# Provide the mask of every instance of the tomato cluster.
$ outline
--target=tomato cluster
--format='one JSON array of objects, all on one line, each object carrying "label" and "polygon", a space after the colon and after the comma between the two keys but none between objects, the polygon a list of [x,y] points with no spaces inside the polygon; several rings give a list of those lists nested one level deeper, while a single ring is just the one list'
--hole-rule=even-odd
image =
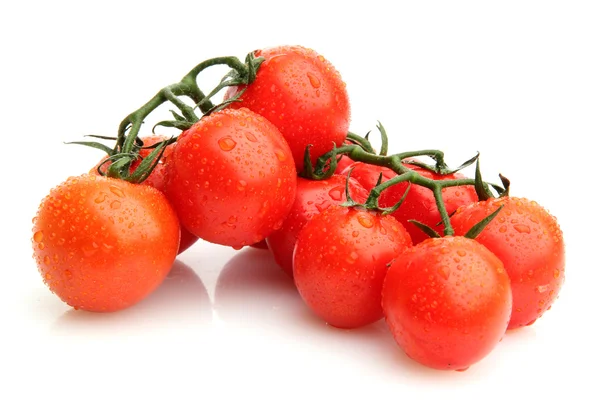
[{"label": "tomato cluster", "polygon": [[[116,311],[136,304],[162,283],[178,255],[199,239],[237,249],[248,246],[270,250],[279,266],[292,278],[301,297],[316,316],[335,327],[351,330],[384,319],[397,343],[409,357],[432,368],[462,370],[485,357],[509,330],[531,324],[553,305],[564,280],[564,241],[557,220],[535,201],[509,196],[507,179],[502,187],[482,181],[478,163],[475,178],[469,178],[445,165],[442,152],[434,150],[387,155],[387,138],[381,125],[382,149],[377,155],[367,139],[349,132],[350,104],[345,85],[336,69],[317,52],[298,46],[284,46],[251,52],[244,63],[225,57],[200,63],[180,83],[166,88],[121,123],[114,148],[96,143],[83,143],[107,151],[107,157],[91,162],[89,172],[66,180],[44,197],[33,222],[32,245],[37,266],[47,286],[62,300],[76,309],[98,312]],[[183,130],[177,137],[138,134],[143,121],[158,105],[169,101],[178,108],[173,120],[156,124]],[[221,63],[233,68],[207,97],[191,80],[206,67]],[[213,105],[210,98],[226,88],[222,104]],[[185,105],[177,96],[188,96],[196,106]],[[432,164],[425,163],[420,156],[433,160]]]}]

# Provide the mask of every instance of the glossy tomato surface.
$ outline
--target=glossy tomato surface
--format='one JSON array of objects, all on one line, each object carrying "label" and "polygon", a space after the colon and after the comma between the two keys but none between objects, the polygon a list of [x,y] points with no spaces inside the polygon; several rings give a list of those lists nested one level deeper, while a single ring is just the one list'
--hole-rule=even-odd
[{"label": "glossy tomato surface", "polygon": [[140,301],[158,287],[170,270],[178,250],[180,230],[175,212],[161,192],[149,186],[134,184],[120,180],[93,175],[83,175],[69,179],[55,188],[42,200],[34,221],[32,245],[37,266],[47,286],[63,301],[75,308],[91,311],[106,312],[124,309]]},{"label": "glossy tomato surface", "polygon": [[207,241],[236,248],[260,242],[281,226],[294,201],[296,186],[296,172],[291,152],[284,138],[275,126],[261,116],[247,109],[225,109],[205,117],[180,135],[168,163],[166,192],[177,212],[183,226],[193,234]]},{"label": "glossy tomato surface", "polygon": [[303,170],[305,147],[310,144],[312,161],[333,148],[333,142],[339,147],[346,137],[350,121],[350,106],[346,86],[338,72],[330,62],[313,50],[299,46],[281,46],[256,51],[255,55],[264,59],[257,73],[256,80],[248,86],[231,87],[226,93],[225,98],[230,98],[245,89],[238,102],[231,104],[232,108],[246,107],[268,119],[280,130],[290,146],[297,170]]},{"label": "glossy tomato surface", "polygon": [[379,320],[383,317],[381,297],[383,282],[390,262],[411,245],[410,236],[400,223],[390,216],[383,216],[379,213],[340,206],[332,206],[323,212],[314,216],[300,232],[295,248],[293,268],[295,282],[299,292],[305,302],[314,313],[331,325],[340,328],[357,328]]},{"label": "glossy tomato surface", "polygon": [[463,370],[479,361],[493,350],[506,331],[511,311],[511,296],[510,281],[501,261],[490,251],[476,241],[459,236],[449,237],[424,240],[397,257],[390,267],[383,286],[383,305],[386,321],[396,341],[409,357],[426,366],[437,369]]},{"label": "glossy tomato surface", "polygon": [[513,309],[509,329],[532,324],[548,310],[556,299],[563,284],[565,269],[565,249],[563,235],[555,217],[537,203],[524,198],[505,197],[476,203],[459,209],[450,220],[457,234],[464,234],[475,224],[503,206],[499,213],[475,239],[484,245],[501,259],[511,280],[513,299]]}]

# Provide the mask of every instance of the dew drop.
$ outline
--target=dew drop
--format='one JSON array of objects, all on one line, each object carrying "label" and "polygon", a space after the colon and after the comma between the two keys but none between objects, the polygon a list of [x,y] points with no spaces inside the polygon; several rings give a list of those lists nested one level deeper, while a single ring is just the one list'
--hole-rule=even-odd
[{"label": "dew drop", "polygon": [[357,231],[353,231],[352,234],[353,237],[357,237],[359,236],[359,232]]},{"label": "dew drop", "polygon": [[467,256],[466,255],[466,251],[462,249],[459,249],[457,252],[457,254],[461,257]]},{"label": "dew drop", "polygon": [[42,231],[37,231],[36,233],[35,231],[33,238],[36,243],[38,243],[42,242],[44,236]]},{"label": "dew drop", "polygon": [[230,151],[235,148],[237,144],[231,137],[227,136],[222,138],[218,140],[219,147],[224,151]]},{"label": "dew drop", "polygon": [[554,278],[558,279],[560,275],[560,271],[559,269],[555,269],[554,272]]},{"label": "dew drop", "polygon": [[45,275],[45,279],[48,281],[52,280],[52,275],[50,273],[46,273]]},{"label": "dew drop", "polygon": [[282,162],[286,160],[286,156],[283,150],[279,149],[276,149],[274,152],[277,158],[280,162]]},{"label": "dew drop", "polygon": [[121,205],[121,202],[116,200],[112,202],[111,203],[110,205],[111,209],[119,209]]},{"label": "dew drop", "polygon": [[543,293],[547,291],[549,287],[549,284],[545,284],[547,285],[541,285],[537,287],[537,290],[539,293]]},{"label": "dew drop", "polygon": [[49,256],[47,254],[43,259],[44,264],[49,265],[51,260]]},{"label": "dew drop", "polygon": [[372,228],[373,226],[373,220],[371,216],[369,214],[365,213],[362,213],[357,216],[358,223],[359,222],[363,227],[368,228]]},{"label": "dew drop", "polygon": [[447,280],[449,278],[450,274],[450,268],[447,266],[440,266],[442,267],[438,268],[438,274]]},{"label": "dew drop", "polygon": [[531,231],[529,226],[524,224],[517,224],[513,226],[516,231],[520,233],[530,233]]},{"label": "dew drop", "polygon": [[98,195],[94,200],[95,203],[98,204],[99,204],[105,201],[107,197],[107,194],[102,192],[98,194]]},{"label": "dew drop", "polygon": [[346,259],[347,262],[351,264],[353,264],[359,257],[359,255],[354,251],[352,251],[348,256]]},{"label": "dew drop", "polygon": [[125,196],[124,192],[119,187],[111,185],[110,187],[110,191],[115,195],[119,197],[124,198]]},{"label": "dew drop", "polygon": [[257,139],[255,135],[250,132],[245,132],[245,136],[248,141],[253,142],[257,142]]},{"label": "dew drop", "polygon": [[244,191],[246,189],[247,183],[247,182],[243,180],[239,180],[236,186],[239,191]]},{"label": "dew drop", "polygon": [[315,88],[319,88],[321,85],[321,83],[318,77],[312,73],[311,72],[307,72],[307,76],[312,87]]},{"label": "dew drop", "polygon": [[328,194],[334,201],[341,201],[344,192],[344,188],[340,187],[335,187],[331,189]]}]

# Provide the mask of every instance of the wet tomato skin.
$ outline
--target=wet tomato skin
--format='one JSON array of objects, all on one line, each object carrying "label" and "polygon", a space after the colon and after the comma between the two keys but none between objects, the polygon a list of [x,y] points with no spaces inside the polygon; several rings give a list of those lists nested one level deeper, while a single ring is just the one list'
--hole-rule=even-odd
[{"label": "wet tomato skin", "polygon": [[[267,237],[267,243],[277,263],[288,275],[293,276],[293,252],[300,231],[313,216],[322,212],[332,205],[340,204],[346,201],[345,187],[346,183],[346,177],[339,175],[334,175],[328,179],[322,180],[310,180],[298,177],[295,199],[291,209],[280,228]],[[365,201],[368,195],[367,191],[352,178],[347,182],[351,198],[357,202],[361,203]]]},{"label": "wet tomato skin", "polygon": [[472,226],[503,205],[503,209],[499,213],[475,239],[489,249],[501,259],[511,280],[513,299],[513,309],[509,328],[511,329],[532,324],[548,310],[556,299],[564,282],[565,254],[563,234],[556,219],[537,203],[527,199],[512,197],[504,197],[480,202],[465,207],[461,207],[451,219],[452,225],[458,235],[466,233]]},{"label": "wet tomato skin", "polygon": [[72,177],[52,190],[42,201],[34,220],[32,242],[34,255],[39,271],[47,286],[62,300],[76,309],[100,312],[116,311],[132,306],[144,298],[160,285],[170,270],[178,251],[180,230],[175,212],[161,192],[149,186],[129,183],[121,180],[86,174],[78,177]]},{"label": "wet tomato skin", "polygon": [[510,281],[501,261],[491,252],[482,245],[473,240],[458,236],[448,237],[428,239],[408,249],[396,258],[389,269],[383,285],[382,304],[386,321],[397,343],[409,357],[426,366],[436,369],[463,370],[482,359],[493,350],[505,333],[511,313],[511,296]]},{"label": "wet tomato skin", "polygon": [[178,214],[182,225],[193,234],[209,242],[238,248],[260,242],[280,227],[294,200],[296,185],[296,172],[291,152],[284,138],[274,125],[261,116],[247,109],[226,109],[206,116],[180,135],[167,164],[167,177],[166,192]]},{"label": "wet tomato skin", "polygon": [[401,224],[390,216],[383,216],[379,213],[334,205],[312,218],[300,232],[294,253],[293,269],[294,279],[298,290],[304,301],[315,314],[332,326],[347,329],[358,328],[374,322],[383,317],[381,297],[383,282],[390,262],[412,244],[410,237]]},{"label": "wet tomato skin", "polygon": [[300,46],[279,46],[256,51],[255,56],[264,58],[254,81],[250,85],[230,87],[226,93],[225,100],[245,89],[238,101],[231,104],[232,108],[246,107],[263,116],[277,126],[289,144],[298,171],[303,170],[305,147],[311,143],[311,157],[313,164],[318,157],[333,148],[333,142],[338,147],[345,141],[350,121],[350,105],[346,87],[339,73],[330,62],[313,50]]}]

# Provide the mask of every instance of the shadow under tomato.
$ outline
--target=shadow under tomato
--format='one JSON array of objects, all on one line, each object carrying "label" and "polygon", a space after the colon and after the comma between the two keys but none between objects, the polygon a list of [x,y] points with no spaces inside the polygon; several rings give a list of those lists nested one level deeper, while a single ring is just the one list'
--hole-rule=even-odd
[{"label": "shadow under tomato", "polygon": [[130,308],[110,313],[97,313],[70,309],[58,318],[52,328],[57,333],[71,333],[81,331],[98,334],[119,332],[138,332],[161,331],[179,328],[183,322],[189,327],[200,326],[208,327],[212,320],[212,306],[205,286],[194,270],[179,260],[175,260],[172,269],[161,285],[146,298]]}]

